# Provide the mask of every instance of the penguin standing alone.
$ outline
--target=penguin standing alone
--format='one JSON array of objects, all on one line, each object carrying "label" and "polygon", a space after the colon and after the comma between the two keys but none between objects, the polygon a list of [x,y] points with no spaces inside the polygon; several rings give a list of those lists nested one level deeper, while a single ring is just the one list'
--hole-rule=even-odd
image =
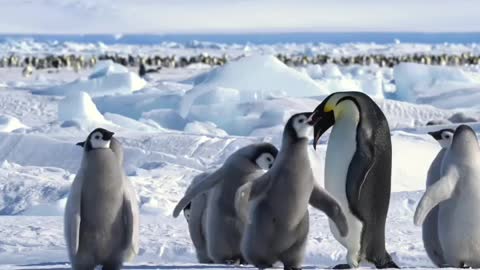
[{"label": "penguin standing alone", "polygon": [[348,221],[349,234],[345,237],[340,235],[336,227],[331,223],[331,230],[337,240],[347,248],[347,264],[335,265],[336,269],[358,267],[361,261],[365,260],[372,263],[378,268],[398,268],[385,249],[385,227],[391,191],[391,162],[392,156],[391,147],[390,130],[385,116],[381,110],[369,96],[360,92],[338,92],[330,95],[317,107],[309,120],[314,124],[314,148],[323,133],[333,126],[328,142],[325,167],[325,187],[340,203]]},{"label": "penguin standing alone", "polygon": [[81,166],[73,182],[65,210],[64,223],[65,237],[69,256],[74,270],[92,270],[98,265],[102,265],[104,270],[120,270],[125,260],[131,260],[138,252],[139,226],[139,210],[135,192],[125,175],[120,161],[123,160],[123,152],[119,144],[115,146],[118,150],[114,151],[112,147],[112,137],[114,133],[101,128],[96,128],[87,138],[86,142],[78,143],[85,148]]}]

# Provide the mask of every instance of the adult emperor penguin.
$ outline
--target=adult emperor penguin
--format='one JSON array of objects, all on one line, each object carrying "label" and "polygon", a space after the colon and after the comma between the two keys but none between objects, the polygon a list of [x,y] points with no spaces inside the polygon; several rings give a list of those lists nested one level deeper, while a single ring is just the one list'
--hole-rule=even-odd
[{"label": "adult emperor penguin", "polygon": [[120,144],[116,145],[117,153],[111,149],[113,132],[98,127],[88,135],[86,142],[79,143],[84,149],[83,159],[79,170],[73,182],[66,205],[64,220],[65,237],[72,268],[76,270],[92,270],[98,265],[103,265],[103,269],[120,269],[124,261],[132,259],[138,252],[139,226],[139,210],[135,192],[131,184],[124,174],[121,163],[123,155]]},{"label": "adult emperor penguin", "polygon": [[[441,267],[446,265],[438,236],[438,206],[435,206],[427,216],[422,226],[422,236],[425,249],[430,259],[436,266]],[[452,141],[454,133],[454,129],[444,129],[428,133],[440,144],[442,148],[432,162],[428,171],[426,185],[427,189],[440,179],[441,171],[441,165],[445,154]]]},{"label": "adult emperor penguin", "polygon": [[308,151],[308,133],[311,128],[307,121],[311,113],[300,113],[292,116],[288,121],[284,129],[281,149],[273,166],[268,172],[255,181],[247,183],[238,190],[236,196],[236,207],[240,213],[244,205],[250,205],[249,212],[242,215],[247,223],[241,245],[242,253],[247,261],[260,269],[268,268],[278,261],[282,262],[286,270],[300,269],[303,262],[309,228],[309,217],[308,208],[309,204],[326,213],[338,227],[344,237],[348,231],[347,222],[338,202],[324,190],[316,185],[312,170],[309,162]]},{"label": "adult emperor penguin", "polygon": [[381,110],[369,96],[360,92],[336,92],[326,97],[315,110],[309,120],[314,126],[314,148],[323,133],[333,126],[328,142],[326,155],[325,172],[325,187],[340,203],[348,221],[349,234],[345,237],[339,234],[337,228],[331,224],[330,228],[336,239],[347,248],[347,264],[336,265],[335,269],[358,267],[360,262],[364,260],[372,263],[378,268],[398,268],[385,249],[385,225],[389,204],[391,188],[391,162],[392,156],[391,147],[390,130],[385,116]]},{"label": "adult emperor penguin", "polygon": [[[207,250],[206,237],[206,220],[208,192],[201,194],[194,197],[191,201],[183,210],[186,221],[187,220],[190,236],[196,251],[197,258],[200,263],[213,263],[213,260],[209,258]],[[208,176],[211,175],[206,172],[198,175],[192,180],[191,184],[185,193],[189,193],[192,188],[197,185]]]},{"label": "adult emperor penguin", "polygon": [[480,231],[478,227],[480,223],[480,213],[477,208],[480,203],[480,184],[478,180],[480,176],[480,150],[475,132],[468,125],[460,125],[455,131],[451,145],[445,153],[441,167],[441,175],[439,180],[428,188],[419,203],[414,216],[414,223],[418,225],[422,224],[429,213],[435,206],[439,205],[438,226],[438,235],[446,264],[451,267],[471,267],[476,268],[480,267]]},{"label": "adult emperor penguin", "polygon": [[206,220],[206,240],[208,256],[216,263],[225,263],[230,264],[244,261],[240,249],[240,242],[245,224],[236,211],[234,203],[234,197],[238,188],[244,184],[255,179],[261,175],[263,171],[271,167],[277,155],[278,151],[275,146],[269,143],[259,143],[250,145],[242,148],[233,153],[225,162],[222,167],[212,173],[196,185],[192,186],[189,190],[176,206],[173,213],[174,217],[178,216],[181,210],[197,196],[202,194],[208,192]]}]

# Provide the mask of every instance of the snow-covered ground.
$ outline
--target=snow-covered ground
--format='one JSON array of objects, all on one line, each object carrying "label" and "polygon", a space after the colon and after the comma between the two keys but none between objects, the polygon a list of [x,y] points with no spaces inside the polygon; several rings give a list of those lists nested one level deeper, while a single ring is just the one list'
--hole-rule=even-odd
[{"label": "snow-covered ground", "polygon": [[[194,175],[221,164],[237,148],[254,142],[269,141],[280,147],[283,126],[291,114],[314,109],[326,95],[334,91],[357,90],[371,94],[386,114],[391,128],[393,147],[392,198],[387,224],[387,248],[400,266],[407,267],[432,267],[423,247],[420,228],[413,225],[413,211],[424,187],[428,167],[440,146],[425,133],[436,128],[425,124],[432,120],[440,120],[450,126],[446,119],[475,121],[480,118],[480,79],[478,67],[450,68],[403,64],[393,70],[374,66],[311,66],[295,69],[286,66],[271,56],[257,56],[258,49],[249,57],[212,70],[204,65],[180,69],[166,69],[143,80],[128,70],[111,64],[103,64],[96,69],[83,71],[79,74],[66,70],[55,73],[40,71],[27,78],[21,77],[21,69],[0,69],[0,269],[68,269],[68,261],[63,238],[62,213],[69,187],[79,166],[82,152],[75,143],[84,139],[94,127],[101,126],[113,130],[125,148],[125,170],[134,184],[141,200],[141,246],[139,255],[126,269],[187,269],[230,268],[222,266],[202,266],[197,264],[184,217],[174,219],[170,214]],[[311,226],[305,264],[315,268],[326,268],[344,261],[346,250],[332,238],[324,214],[311,209]],[[310,148],[313,169],[319,183],[323,184],[323,171],[327,136],[316,151]],[[472,123],[475,130],[480,132],[480,124]],[[386,48],[394,53],[398,44]],[[346,45],[330,49],[342,51]],[[96,51],[99,47],[94,46],[88,50]],[[449,50],[448,45],[437,50]],[[415,48],[428,45],[411,45]]]}]

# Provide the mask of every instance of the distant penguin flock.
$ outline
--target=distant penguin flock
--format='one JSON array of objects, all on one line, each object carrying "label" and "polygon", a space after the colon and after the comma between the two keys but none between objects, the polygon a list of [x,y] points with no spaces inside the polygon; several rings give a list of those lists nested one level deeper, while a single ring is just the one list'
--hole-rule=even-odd
[{"label": "distant penguin flock", "polygon": [[[33,56],[12,54],[7,56],[0,56],[0,68],[23,68],[23,73],[29,75],[28,70],[41,70],[45,69],[49,72],[55,72],[65,68],[78,72],[83,69],[93,68],[98,61],[110,60],[123,66],[137,68],[138,72],[141,77],[148,73],[158,72],[162,69],[167,68],[184,68],[193,64],[202,64],[210,66],[221,66],[232,60],[243,57],[243,55],[238,56],[222,55],[210,55],[206,53],[191,56],[171,55],[134,55],[130,54],[126,55],[115,53],[106,53],[99,55],[73,55],[75,54],[61,55]],[[289,66],[298,67],[310,65],[316,65],[335,64],[340,66],[359,65],[365,66],[372,65],[391,68],[401,63],[415,63],[429,65],[454,66],[471,66],[480,65],[480,55],[469,52],[458,54],[426,54],[420,53],[400,55],[369,54],[347,55],[340,56],[323,54],[310,55],[302,54],[293,54],[289,55],[280,53],[276,55],[277,59]]]},{"label": "distant penguin flock", "polygon": [[[269,143],[258,143],[245,146],[232,153],[219,168],[196,175],[172,212],[175,219],[183,212],[198,261],[203,264],[252,265],[259,269],[271,268],[281,262],[285,270],[300,270],[303,266],[310,227],[309,205],[328,216],[331,234],[347,251],[345,262],[335,265],[334,269],[358,268],[365,262],[379,269],[400,268],[386,249],[386,223],[391,191],[392,152],[390,129],[384,113],[368,95],[360,92],[336,92],[326,97],[313,111],[294,114],[285,125],[280,149]],[[124,155],[122,146],[111,131],[98,127],[90,133],[86,140],[77,144],[83,148],[83,157],[69,194],[64,217],[65,240],[72,268],[76,270],[91,270],[100,265],[107,270],[117,270],[139,253],[139,205],[136,193],[122,166]],[[462,124],[455,128],[446,128],[429,132],[442,148],[431,164],[426,181],[426,190],[417,207],[413,220],[415,225],[422,225],[423,241],[428,256],[437,267],[479,268],[480,264],[480,212],[476,210],[480,204],[480,149],[475,132],[468,125]],[[331,128],[327,144],[323,186],[317,183],[308,153],[316,148],[319,138]],[[308,140],[313,134],[313,144]]]}]

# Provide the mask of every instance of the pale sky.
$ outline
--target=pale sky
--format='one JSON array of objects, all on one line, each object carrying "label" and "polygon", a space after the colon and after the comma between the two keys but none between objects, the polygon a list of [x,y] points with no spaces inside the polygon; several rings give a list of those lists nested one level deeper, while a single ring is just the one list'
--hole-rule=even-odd
[{"label": "pale sky", "polygon": [[346,1],[300,0],[167,0],[0,0],[0,33],[175,33],[287,32],[324,31],[437,32],[480,32],[480,0],[400,0],[396,1],[384,0],[350,0]]}]

